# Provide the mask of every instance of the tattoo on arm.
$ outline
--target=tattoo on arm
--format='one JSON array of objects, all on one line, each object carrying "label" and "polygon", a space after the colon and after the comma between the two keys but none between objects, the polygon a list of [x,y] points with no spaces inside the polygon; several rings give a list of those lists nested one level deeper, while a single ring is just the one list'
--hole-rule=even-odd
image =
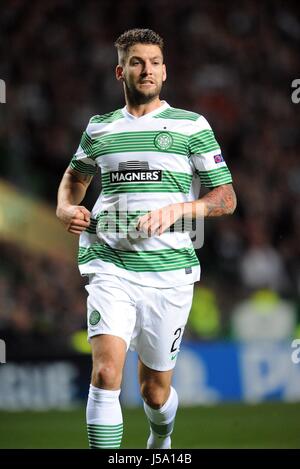
[{"label": "tattoo on arm", "polygon": [[200,199],[205,203],[205,216],[209,217],[213,217],[220,216],[233,213],[236,207],[236,197],[235,193],[231,184],[227,184],[215,188],[210,192],[204,196]]}]

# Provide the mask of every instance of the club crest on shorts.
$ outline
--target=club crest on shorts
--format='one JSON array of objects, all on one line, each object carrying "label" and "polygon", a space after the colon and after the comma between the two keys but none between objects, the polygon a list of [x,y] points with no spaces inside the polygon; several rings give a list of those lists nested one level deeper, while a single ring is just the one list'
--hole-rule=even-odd
[{"label": "club crest on shorts", "polygon": [[167,132],[159,132],[161,133],[157,134],[154,140],[154,143],[157,148],[161,150],[167,150],[171,147],[173,143],[173,139],[171,135]]},{"label": "club crest on shorts", "polygon": [[96,310],[94,310],[90,313],[89,320],[90,325],[94,326],[98,324],[101,318],[101,317],[100,313]]}]

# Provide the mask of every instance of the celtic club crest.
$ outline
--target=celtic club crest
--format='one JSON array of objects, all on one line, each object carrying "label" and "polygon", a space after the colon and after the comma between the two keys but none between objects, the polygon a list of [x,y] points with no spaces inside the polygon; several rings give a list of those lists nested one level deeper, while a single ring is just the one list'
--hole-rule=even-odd
[{"label": "celtic club crest", "polygon": [[101,319],[101,315],[100,314],[97,310],[93,310],[90,315],[89,317],[89,321],[90,325],[94,326],[99,323],[100,319]]},{"label": "celtic club crest", "polygon": [[173,141],[172,135],[167,132],[160,132],[160,133],[156,135],[154,142],[155,146],[159,149],[165,151],[169,149],[172,145]]}]

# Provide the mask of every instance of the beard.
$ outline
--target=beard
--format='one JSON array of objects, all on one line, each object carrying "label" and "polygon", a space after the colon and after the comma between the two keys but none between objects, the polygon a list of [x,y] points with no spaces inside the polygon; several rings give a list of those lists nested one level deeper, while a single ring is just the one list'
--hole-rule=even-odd
[{"label": "beard", "polygon": [[160,85],[156,85],[154,89],[150,91],[142,91],[138,90],[134,84],[130,83],[126,80],[124,80],[125,92],[126,96],[128,100],[131,104],[136,105],[146,104],[156,99],[159,95],[162,87],[162,82]]}]

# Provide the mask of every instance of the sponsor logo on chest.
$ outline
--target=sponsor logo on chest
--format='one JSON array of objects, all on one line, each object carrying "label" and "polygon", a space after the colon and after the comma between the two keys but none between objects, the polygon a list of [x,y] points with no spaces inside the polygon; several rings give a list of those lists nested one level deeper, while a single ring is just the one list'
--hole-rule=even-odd
[{"label": "sponsor logo on chest", "polygon": [[119,163],[119,171],[114,171],[110,173],[110,182],[113,183],[143,182],[160,182],[162,179],[162,170],[150,170],[148,162],[142,161],[129,161],[127,162]]}]

